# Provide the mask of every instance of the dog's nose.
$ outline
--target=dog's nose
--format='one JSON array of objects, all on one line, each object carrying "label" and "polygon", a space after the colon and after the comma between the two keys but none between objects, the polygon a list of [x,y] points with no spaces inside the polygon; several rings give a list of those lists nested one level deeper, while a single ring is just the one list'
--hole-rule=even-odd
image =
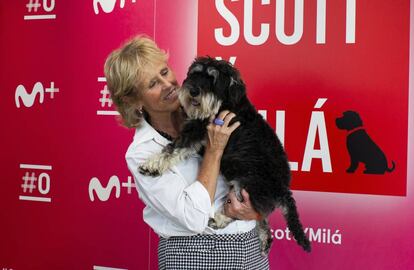
[{"label": "dog's nose", "polygon": [[200,93],[199,89],[191,88],[190,87],[190,91],[189,91],[191,96],[194,97],[198,96]]}]

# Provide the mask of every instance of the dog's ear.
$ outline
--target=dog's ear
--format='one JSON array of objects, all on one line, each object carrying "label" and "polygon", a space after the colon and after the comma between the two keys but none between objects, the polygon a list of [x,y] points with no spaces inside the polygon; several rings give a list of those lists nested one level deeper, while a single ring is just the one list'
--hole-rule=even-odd
[{"label": "dog's ear", "polygon": [[198,63],[196,63],[192,66],[191,66],[189,70],[187,75],[190,75],[196,72],[202,72],[203,70],[203,65]]},{"label": "dog's ear", "polygon": [[230,80],[228,88],[228,99],[231,105],[231,107],[234,107],[238,105],[242,99],[242,98],[246,96],[246,90],[244,82],[241,80],[239,72],[235,69],[234,69],[231,76],[230,75]]},{"label": "dog's ear", "polygon": [[217,81],[219,76],[219,71],[215,68],[211,66],[210,65],[207,69],[207,73],[208,75],[213,77],[214,78],[213,83],[214,84],[216,84]]}]

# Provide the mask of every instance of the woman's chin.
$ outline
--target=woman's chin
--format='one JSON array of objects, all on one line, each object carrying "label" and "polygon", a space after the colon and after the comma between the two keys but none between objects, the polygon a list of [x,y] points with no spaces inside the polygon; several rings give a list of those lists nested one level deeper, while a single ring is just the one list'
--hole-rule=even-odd
[{"label": "woman's chin", "polygon": [[178,99],[178,98],[173,102],[171,103],[172,111],[177,111],[179,109],[181,105]]}]

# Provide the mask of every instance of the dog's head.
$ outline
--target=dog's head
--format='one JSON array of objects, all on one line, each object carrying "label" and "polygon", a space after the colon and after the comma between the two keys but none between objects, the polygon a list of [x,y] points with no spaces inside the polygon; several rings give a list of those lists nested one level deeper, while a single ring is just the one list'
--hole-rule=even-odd
[{"label": "dog's head", "polygon": [[363,123],[362,120],[357,112],[351,111],[347,111],[343,113],[343,116],[336,119],[336,125],[339,129],[343,129],[348,131],[358,127],[362,127]]},{"label": "dog's head", "polygon": [[179,97],[181,103],[187,115],[191,119],[205,119],[217,114],[222,106],[230,110],[236,107],[242,98],[246,96],[245,90],[245,86],[238,71],[233,65],[226,61],[222,60],[218,60],[208,57],[199,57],[193,62],[188,71],[187,77],[184,81]]}]

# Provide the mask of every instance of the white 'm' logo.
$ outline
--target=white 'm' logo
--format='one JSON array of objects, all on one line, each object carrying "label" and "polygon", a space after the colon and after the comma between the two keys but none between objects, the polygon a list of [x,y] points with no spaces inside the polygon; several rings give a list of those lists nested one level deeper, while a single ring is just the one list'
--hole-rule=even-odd
[{"label": "white 'm' logo", "polygon": [[38,82],[33,86],[33,90],[29,95],[28,93],[23,85],[19,85],[16,89],[15,96],[15,101],[17,108],[20,108],[20,98],[23,102],[24,106],[28,107],[32,107],[36,97],[38,93],[40,96],[39,102],[43,104],[44,96],[44,89],[42,83]]},{"label": "white 'm' logo", "polygon": [[95,191],[100,201],[107,201],[109,198],[112,190],[115,186],[116,192],[116,198],[120,198],[120,182],[118,177],[114,175],[114,176],[110,177],[110,179],[107,186],[105,187],[102,186],[98,178],[94,177],[90,180],[89,187],[89,196],[91,201],[94,201],[94,196],[93,191]]},{"label": "white 'm' logo", "polygon": [[[98,4],[105,13],[110,13],[113,11],[117,0],[94,0],[93,2],[95,15],[96,14],[99,14]],[[123,8],[125,4],[125,0],[120,0],[120,8]]]}]

